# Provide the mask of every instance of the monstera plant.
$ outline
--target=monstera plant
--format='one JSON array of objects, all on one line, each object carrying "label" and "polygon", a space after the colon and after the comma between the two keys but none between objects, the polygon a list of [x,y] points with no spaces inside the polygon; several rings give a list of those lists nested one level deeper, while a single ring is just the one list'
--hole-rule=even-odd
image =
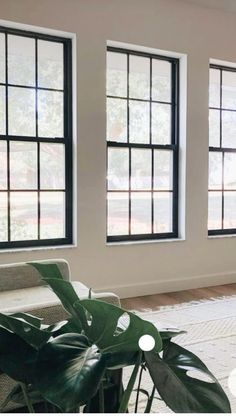
[{"label": "monstera plant", "polygon": [[[138,316],[121,308],[105,302],[90,299],[80,300],[71,283],[63,279],[57,266],[33,263],[34,268],[38,270],[47,285],[56,293],[68,315],[68,320],[52,325],[43,324],[41,319],[25,313],[17,313],[10,315],[0,314],[0,370],[16,381],[16,385],[4,404],[10,400],[19,401],[23,399],[30,412],[34,412],[34,403],[43,399],[54,411],[67,412],[111,412],[123,413],[128,412],[131,393],[136,390],[135,412],[140,411],[138,404],[140,392],[143,392],[147,398],[145,409],[146,414],[151,411],[153,400],[157,394],[172,411],[180,413],[223,413],[230,412],[230,405],[227,397],[217,380],[202,361],[195,355],[172,341],[175,336],[182,332],[175,329],[158,330],[152,323],[145,321]],[[144,335],[150,335],[156,342],[152,350],[143,352],[139,345],[139,339]],[[142,388],[142,373],[144,369],[148,371],[153,382],[153,388],[150,393]],[[122,380],[122,370],[128,366],[131,370],[128,384],[124,387]],[[134,387],[138,378],[138,388]]]}]

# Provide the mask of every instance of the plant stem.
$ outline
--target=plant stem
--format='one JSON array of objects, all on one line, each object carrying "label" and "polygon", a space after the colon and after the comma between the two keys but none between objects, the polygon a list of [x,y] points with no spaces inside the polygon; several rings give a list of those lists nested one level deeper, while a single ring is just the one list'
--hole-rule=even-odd
[{"label": "plant stem", "polygon": [[152,405],[154,397],[155,391],[155,386],[153,386],[153,389],[151,395],[148,400],[144,413],[150,413],[150,412]]},{"label": "plant stem", "polygon": [[121,402],[118,412],[119,413],[125,413],[127,410],[129,401],[135,382],[138,372],[139,368],[142,358],[142,352],[140,352],[138,356],[132,373],[125,391],[124,392]]},{"label": "plant stem", "polygon": [[27,406],[29,411],[29,413],[35,413],[33,406],[29,397],[27,387],[24,383],[20,383],[23,395]]},{"label": "plant stem", "polygon": [[137,413],[138,407],[139,396],[141,383],[143,370],[143,366],[141,366],[139,377],[137,392],[135,406],[135,413]]},{"label": "plant stem", "polygon": [[104,413],[104,395],[103,382],[101,381],[99,388],[99,413]]}]

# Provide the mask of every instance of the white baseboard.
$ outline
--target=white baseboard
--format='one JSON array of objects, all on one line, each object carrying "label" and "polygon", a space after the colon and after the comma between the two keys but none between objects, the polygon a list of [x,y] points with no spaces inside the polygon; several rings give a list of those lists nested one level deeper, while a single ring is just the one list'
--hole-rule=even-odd
[{"label": "white baseboard", "polygon": [[135,297],[160,293],[172,292],[197,288],[236,283],[236,272],[228,272],[226,273],[214,274],[201,276],[197,276],[181,278],[177,278],[169,280],[162,280],[154,282],[144,283],[137,283],[126,285],[118,285],[106,287],[101,287],[94,289],[94,291],[101,292],[109,291],[119,295],[120,298],[124,298]]}]

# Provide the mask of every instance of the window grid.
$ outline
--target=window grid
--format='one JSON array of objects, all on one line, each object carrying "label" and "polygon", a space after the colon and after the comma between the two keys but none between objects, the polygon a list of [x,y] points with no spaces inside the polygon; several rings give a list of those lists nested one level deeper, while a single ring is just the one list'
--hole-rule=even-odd
[{"label": "window grid", "polygon": [[[117,96],[107,94],[107,99],[119,99],[126,100],[127,106],[127,142],[111,141],[107,137],[107,164],[108,162],[108,151],[112,148],[121,148],[128,149],[129,157],[129,186],[128,190],[116,189],[109,189],[107,180],[107,193],[113,192],[118,193],[128,192],[129,199],[128,200],[128,225],[129,235],[107,235],[107,242],[132,241],[162,239],[174,238],[178,237],[178,169],[179,151],[178,147],[179,139],[179,126],[178,128],[179,116],[179,60],[177,59],[141,52],[128,50],[121,48],[108,47],[106,51],[125,54],[127,58],[127,96]],[[150,63],[150,95],[149,99],[145,99],[130,97],[129,81],[130,77],[130,56],[137,56],[149,58]],[[131,234],[131,197],[132,193],[142,193],[145,192],[151,192],[151,234]],[[140,143],[130,142],[130,101],[149,103],[149,144],[145,143]],[[131,185],[132,169],[132,163],[131,154],[133,149],[144,149],[151,150],[151,189],[132,189]],[[154,100],[152,97],[152,64],[154,59],[167,61],[171,63],[171,101]],[[152,144],[152,104],[158,104],[171,105],[171,144]],[[162,193],[167,192],[172,192],[172,231],[163,233],[154,233],[154,192]],[[172,189],[154,189],[154,150],[169,150],[173,152],[172,171]],[[108,207],[107,209],[107,232],[108,230]]]},{"label": "window grid", "polygon": [[[0,34],[4,34],[5,38],[5,83],[0,82],[0,86],[5,86],[5,135],[0,134],[0,141],[6,141],[7,147],[7,189],[1,189],[0,193],[7,193],[7,241],[0,242],[0,249],[30,247],[53,245],[71,244],[73,240],[73,236],[72,231],[73,227],[72,216],[72,193],[73,189],[72,180],[72,89],[71,81],[72,75],[72,57],[71,40],[66,38],[9,28],[4,27],[0,27]],[[14,35],[22,37],[28,37],[35,40],[35,86],[31,86],[20,84],[8,83],[8,35]],[[33,240],[11,240],[11,209],[10,194],[13,192],[24,192],[37,193],[37,239]],[[10,135],[9,130],[8,93],[9,87],[23,88],[35,91],[35,136]],[[32,142],[37,144],[37,188],[16,188],[18,189],[11,188],[10,181],[10,145],[14,142]],[[64,80],[62,89],[47,87],[40,87],[38,84],[38,41],[40,40],[61,43],[63,47]],[[64,132],[62,137],[40,137],[38,134],[38,91],[46,91],[59,92],[63,93],[63,108]],[[58,238],[40,239],[40,220],[41,214],[40,193],[43,192],[63,192],[65,196],[65,233],[64,237]],[[63,144],[65,148],[65,186],[63,189],[59,188],[51,188],[43,189],[40,185],[40,145],[45,143],[52,144]]]},{"label": "window grid", "polygon": [[220,147],[209,145],[209,153],[220,153],[222,156],[221,184],[221,189],[208,187],[208,193],[210,192],[221,193],[221,228],[217,229],[208,229],[208,234],[211,236],[217,235],[234,234],[236,233],[236,228],[225,228],[224,224],[225,216],[225,192],[236,192],[236,189],[232,188],[229,189],[225,188],[225,153],[236,153],[236,147],[227,147],[223,146],[222,135],[223,128],[222,119],[222,112],[231,112],[235,113],[236,109],[230,109],[226,107],[223,107],[223,72],[232,72],[236,73],[236,68],[221,65],[211,64],[209,69],[217,69],[220,73],[220,100],[219,107],[215,106],[209,106],[209,110],[214,110],[219,111],[220,116],[219,133]]}]

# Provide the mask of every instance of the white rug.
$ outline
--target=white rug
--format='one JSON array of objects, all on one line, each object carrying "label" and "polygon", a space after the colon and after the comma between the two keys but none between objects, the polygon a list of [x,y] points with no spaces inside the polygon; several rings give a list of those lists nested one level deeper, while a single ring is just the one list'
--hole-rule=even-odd
[{"label": "white rug", "polygon": [[[173,326],[188,332],[177,337],[173,340],[199,356],[219,381],[229,397],[232,411],[236,413],[236,398],[230,392],[227,385],[228,376],[233,369],[236,368],[236,296],[231,297],[226,297],[213,300],[205,300],[165,307],[161,307],[159,311],[135,312],[141,317],[146,320],[153,322],[158,328],[158,325]],[[161,400],[155,400],[152,411],[154,413],[161,412],[171,412]],[[152,387],[152,383],[148,375],[144,372],[142,388],[151,392]],[[145,396],[141,394],[139,408],[139,412],[142,412],[146,404]],[[134,410],[135,394],[132,397],[130,405],[130,411]],[[124,373],[125,382],[127,382],[130,370],[128,367]]]}]

